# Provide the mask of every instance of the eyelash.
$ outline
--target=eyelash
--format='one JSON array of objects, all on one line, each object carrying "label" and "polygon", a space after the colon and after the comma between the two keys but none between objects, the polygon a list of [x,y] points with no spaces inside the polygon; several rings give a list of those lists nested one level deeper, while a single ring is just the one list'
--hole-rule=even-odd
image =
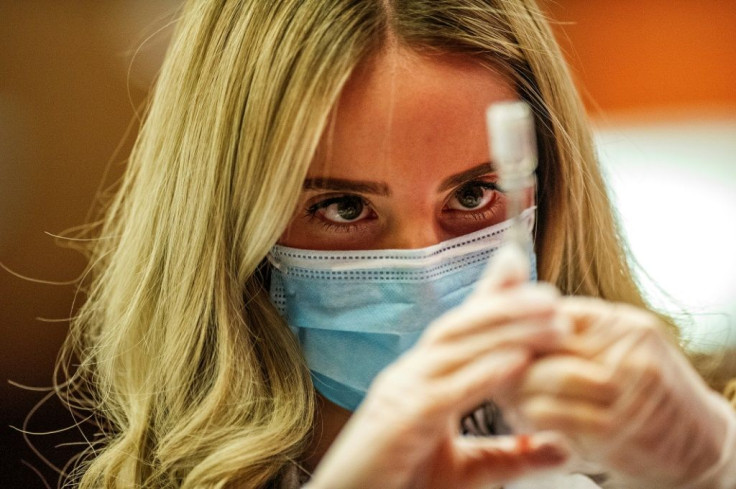
[{"label": "eyelash", "polygon": [[[466,211],[455,209],[449,209],[444,212],[451,212],[460,216],[461,219],[470,219],[478,221],[485,219],[497,211],[497,210],[490,208],[495,207],[494,203],[498,200],[499,196],[492,196],[492,200],[480,209],[476,211],[469,209]],[[483,180],[476,180],[467,182],[455,189],[451,195],[451,199],[462,189],[469,186],[477,186],[486,190],[498,192],[499,194],[503,194],[497,183]]]},{"label": "eyelash", "polygon": [[317,212],[334,204],[343,202],[349,198],[355,198],[359,200],[364,207],[372,210],[370,202],[360,196],[353,194],[343,194],[327,198],[308,206],[305,210],[305,216],[311,221],[317,219],[323,228],[328,231],[349,232],[353,231],[365,225],[362,220],[355,222],[351,222],[339,223],[323,219],[317,216]]},{"label": "eyelash", "polygon": [[[326,198],[308,206],[305,210],[305,215],[310,221],[317,219],[324,229],[329,231],[350,232],[365,226],[366,219],[362,219],[358,221],[341,223],[325,220],[317,215],[318,211],[337,203],[345,202],[346,199],[353,198],[359,199],[362,205],[372,211],[373,210],[370,202],[359,195],[353,194],[341,194]],[[470,209],[466,211],[455,209],[450,209],[443,211],[452,213],[457,215],[459,219],[471,219],[476,221],[480,221],[491,217],[498,210],[489,207],[495,207],[493,201],[499,198],[493,196],[493,200],[477,211]],[[485,190],[496,191],[503,195],[503,192],[498,186],[496,182],[481,180],[474,180],[466,183],[459,186],[450,194],[450,198],[454,198],[459,191],[468,186],[478,186]]]}]

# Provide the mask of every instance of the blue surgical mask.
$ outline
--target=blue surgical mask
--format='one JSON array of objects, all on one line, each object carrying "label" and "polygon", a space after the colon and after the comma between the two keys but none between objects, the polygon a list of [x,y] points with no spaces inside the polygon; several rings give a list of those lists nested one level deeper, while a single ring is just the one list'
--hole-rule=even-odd
[{"label": "blue surgical mask", "polygon": [[[270,294],[272,301],[297,336],[309,367],[315,387],[327,399],[351,411],[357,408],[377,374],[415,344],[424,330],[433,320],[461,303],[469,295],[489,260],[504,242],[504,235],[510,227],[510,221],[505,222],[422,249],[351,251],[313,251],[275,245],[268,257],[272,266]],[[529,208],[521,216],[531,232],[535,209]],[[529,249],[532,279],[536,279],[536,265],[533,250]]]}]

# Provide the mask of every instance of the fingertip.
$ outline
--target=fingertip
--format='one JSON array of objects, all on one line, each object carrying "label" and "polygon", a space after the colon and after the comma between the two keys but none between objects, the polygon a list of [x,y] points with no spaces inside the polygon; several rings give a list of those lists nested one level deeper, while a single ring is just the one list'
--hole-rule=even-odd
[{"label": "fingertip", "polygon": [[557,311],[557,304],[561,296],[558,289],[553,285],[546,283],[526,283],[517,289],[520,298],[525,301],[532,303],[539,308],[545,308],[555,312]]},{"label": "fingertip", "polygon": [[528,367],[532,360],[532,353],[528,348],[516,347],[510,347],[499,352],[498,360],[501,364],[504,371],[506,372],[507,376],[513,376]]},{"label": "fingertip", "polygon": [[534,286],[536,289],[547,295],[556,299],[558,299],[562,296],[559,290],[554,284],[547,282],[540,281],[535,283]]},{"label": "fingertip", "polygon": [[483,470],[486,476],[490,476],[490,480],[494,482],[503,482],[513,480],[519,477],[530,476],[552,469],[559,469],[567,464],[571,459],[571,451],[568,444],[559,436],[549,432],[526,435],[507,435],[463,440],[463,445],[473,454],[470,459],[476,467]]},{"label": "fingertip", "polygon": [[555,440],[547,440],[543,439],[535,442],[528,441],[529,448],[527,450],[526,457],[530,465],[536,467],[555,467],[565,464],[571,458],[571,452],[568,444],[560,441],[559,439]]},{"label": "fingertip", "polygon": [[597,324],[605,323],[615,316],[617,304],[608,302],[599,298],[580,296],[565,296],[559,300],[557,308],[560,315],[565,318],[570,331],[576,334],[583,333],[589,330]]}]

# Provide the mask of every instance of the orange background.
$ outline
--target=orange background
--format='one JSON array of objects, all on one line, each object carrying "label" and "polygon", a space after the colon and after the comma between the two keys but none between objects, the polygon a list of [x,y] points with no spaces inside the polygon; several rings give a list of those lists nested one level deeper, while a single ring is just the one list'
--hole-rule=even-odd
[{"label": "orange background", "polygon": [[[130,0],[123,2],[37,0],[32,2],[0,0],[0,262],[13,271],[43,280],[67,281],[81,274],[85,261],[75,252],[58,247],[46,231],[55,234],[84,222],[109,160],[112,164],[107,185],[119,175],[133,136],[123,137],[154,73],[166,39],[165,33],[151,38],[133,63],[131,54],[144,38],[152,34],[176,5],[174,0]],[[602,119],[625,118],[697,117],[704,114],[736,115],[736,4],[731,0],[560,0],[541,3],[554,20],[556,31],[592,115]],[[74,296],[73,286],[53,286],[26,281],[0,270],[0,325],[2,332],[0,359],[0,423],[2,427],[2,461],[2,487],[44,487],[24,459],[55,484],[54,474],[27,448],[19,434],[6,426],[21,426],[24,417],[43,394],[14,388],[5,379],[33,386],[49,386],[55,356],[66,330],[66,323],[40,322],[34,318],[68,318]],[[71,424],[71,418],[52,402],[31,420],[30,430],[56,429]],[[54,447],[69,436],[31,437],[47,457],[61,464],[73,450]]]},{"label": "orange background", "polygon": [[599,110],[606,114],[619,115],[632,112],[638,114],[654,111],[685,113],[711,112],[736,114],[736,4],[731,0],[702,0],[697,2],[686,0],[562,0],[544,3],[547,11],[556,22],[555,28],[588,106],[596,116]]}]

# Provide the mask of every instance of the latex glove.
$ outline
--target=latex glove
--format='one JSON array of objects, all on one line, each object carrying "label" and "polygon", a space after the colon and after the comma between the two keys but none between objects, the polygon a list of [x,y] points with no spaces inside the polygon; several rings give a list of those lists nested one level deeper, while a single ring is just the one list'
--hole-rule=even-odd
[{"label": "latex glove", "polygon": [[557,429],[568,436],[582,455],[617,472],[625,482],[623,487],[715,489],[736,489],[736,415],[725,399],[709,389],[684,357],[668,339],[660,322],[654,315],[629,306],[617,305],[594,299],[564,298],[558,310],[572,322],[573,333],[565,343],[566,354],[551,355],[540,359],[528,370],[514,401],[516,411],[529,429]]},{"label": "latex glove", "polygon": [[527,283],[529,265],[524,256],[512,251],[497,257],[468,300],[430,325],[416,345],[377,377],[360,407],[353,415],[318,466],[308,488],[367,488],[398,489],[419,487],[431,489],[483,487],[563,464],[569,452],[561,437],[551,434],[539,434],[528,437],[464,437],[459,434],[460,418],[520,376],[529,365],[534,352],[548,351],[560,346],[560,334],[550,326],[559,296],[554,288]]},{"label": "latex glove", "polygon": [[570,474],[554,473],[552,474],[546,474],[540,477],[534,477],[530,479],[524,479],[505,484],[503,489],[599,489],[601,488],[587,477],[581,474]]}]

